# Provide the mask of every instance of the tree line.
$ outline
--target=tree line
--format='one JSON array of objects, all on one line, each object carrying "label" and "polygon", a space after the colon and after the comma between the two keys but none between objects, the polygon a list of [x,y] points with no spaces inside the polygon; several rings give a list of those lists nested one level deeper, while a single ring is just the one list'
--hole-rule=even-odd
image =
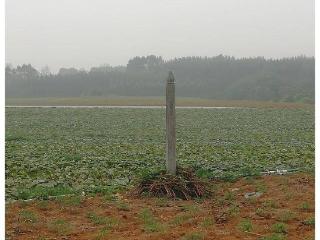
[{"label": "tree line", "polygon": [[172,70],[175,75],[177,96],[184,97],[192,97],[225,100],[257,100],[299,102],[314,103],[315,83],[315,58],[302,56],[278,59],[266,59],[262,57],[250,58],[237,58],[221,55],[213,57],[187,57],[177,58],[165,61],[162,57],[151,55],[149,56],[135,57],[129,60],[127,66],[116,66],[104,65],[92,68],[88,71],[74,68],[61,68],[58,73],[52,74],[47,66],[39,71],[29,64],[24,64],[15,68],[8,64],[5,69],[6,79],[6,97],[76,97],[99,96],[164,96],[165,82],[168,72]]}]

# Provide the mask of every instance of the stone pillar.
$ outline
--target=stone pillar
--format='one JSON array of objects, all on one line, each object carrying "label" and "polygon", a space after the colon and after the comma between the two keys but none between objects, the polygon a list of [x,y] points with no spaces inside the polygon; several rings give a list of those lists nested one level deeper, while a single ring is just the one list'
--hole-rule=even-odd
[{"label": "stone pillar", "polygon": [[167,173],[174,175],[176,174],[176,133],[175,104],[175,80],[172,72],[170,71],[167,79],[166,88],[166,163]]}]

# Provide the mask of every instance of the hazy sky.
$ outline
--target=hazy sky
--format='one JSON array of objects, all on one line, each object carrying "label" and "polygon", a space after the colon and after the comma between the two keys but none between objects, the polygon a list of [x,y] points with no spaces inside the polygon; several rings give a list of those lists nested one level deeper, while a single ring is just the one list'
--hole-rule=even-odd
[{"label": "hazy sky", "polygon": [[156,0],[6,0],[6,62],[14,64],[30,63],[39,69],[45,65],[49,66],[51,70],[56,71],[61,67],[75,67],[88,69],[92,66],[108,63],[112,65],[125,65],[130,57],[153,54],[161,56],[167,59],[175,57],[195,55],[200,56],[214,56],[219,54],[230,55],[237,57],[258,56],[272,57],[276,58],[299,55],[314,56],[314,0]]}]

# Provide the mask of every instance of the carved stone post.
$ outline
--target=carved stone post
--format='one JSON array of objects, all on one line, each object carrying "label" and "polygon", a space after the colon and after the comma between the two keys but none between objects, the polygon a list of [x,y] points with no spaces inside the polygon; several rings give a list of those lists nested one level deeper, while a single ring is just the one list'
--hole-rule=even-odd
[{"label": "carved stone post", "polygon": [[167,173],[174,175],[176,174],[176,133],[175,104],[175,80],[172,72],[170,70],[166,85],[166,161]]}]

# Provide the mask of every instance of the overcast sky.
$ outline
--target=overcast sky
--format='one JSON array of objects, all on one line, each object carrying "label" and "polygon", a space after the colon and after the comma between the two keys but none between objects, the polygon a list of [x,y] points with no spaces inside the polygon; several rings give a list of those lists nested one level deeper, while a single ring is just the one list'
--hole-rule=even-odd
[{"label": "overcast sky", "polygon": [[125,65],[130,57],[154,54],[167,59],[175,57],[196,55],[201,56],[213,56],[221,54],[238,57],[261,56],[276,58],[300,55],[314,56],[314,0],[308,0],[6,0],[6,62],[14,64],[30,63],[39,69],[47,64],[53,72],[62,67],[88,68],[108,63],[112,65]]}]

